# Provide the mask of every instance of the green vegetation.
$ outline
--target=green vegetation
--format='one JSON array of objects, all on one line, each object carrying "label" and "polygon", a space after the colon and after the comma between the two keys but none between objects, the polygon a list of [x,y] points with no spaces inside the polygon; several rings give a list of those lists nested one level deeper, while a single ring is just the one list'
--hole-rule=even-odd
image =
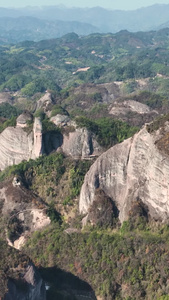
[{"label": "green vegetation", "polygon": [[[17,45],[0,47],[0,92],[9,93],[15,106],[24,108],[30,107],[35,117],[40,117],[42,122],[43,138],[47,140],[48,136],[62,138],[63,133],[67,134],[76,129],[66,126],[60,129],[53,124],[47,116],[53,116],[57,114],[70,115],[80,128],[86,127],[96,138],[99,144],[106,149],[132,136],[138,129],[134,124],[139,126],[155,117],[157,112],[138,113],[132,110],[123,115],[123,110],[118,120],[110,116],[111,108],[115,101],[119,105],[126,100],[133,100],[147,105],[152,110],[157,110],[159,114],[166,113],[169,108],[169,65],[169,42],[164,32],[160,35],[154,32],[148,33],[130,33],[123,31],[117,34],[95,34],[85,37],[79,37],[73,33],[60,38],[36,43],[32,42],[24,42]],[[169,255],[169,227],[149,220],[145,208],[135,204],[134,210],[138,213],[129,212],[129,219],[120,226],[118,218],[118,210],[114,201],[107,196],[101,189],[95,196],[94,206],[90,208],[87,225],[82,231],[81,216],[78,215],[78,198],[85,174],[93,162],[92,160],[73,160],[58,152],[51,153],[53,145],[47,145],[49,155],[44,155],[35,160],[24,161],[20,164],[11,166],[0,173],[0,181],[9,180],[15,175],[19,176],[26,188],[32,191],[41,198],[48,208],[47,213],[51,220],[51,225],[43,230],[34,233],[30,238],[24,250],[36,263],[45,269],[44,273],[50,267],[61,268],[77,276],[90,283],[94,290],[105,300],[136,300],[140,299],[153,300],[162,300],[169,299],[168,267]],[[8,126],[16,126],[16,117],[21,111],[15,107],[3,102],[0,106],[0,133]],[[150,134],[162,126],[162,139],[156,143],[157,147],[167,148],[169,137],[163,132],[165,122],[169,120],[169,114],[156,119],[146,127]],[[13,218],[9,225],[8,235],[12,241],[21,234],[22,222],[18,222],[18,218]],[[47,90],[51,93],[51,101],[38,110],[36,102]],[[47,293],[54,299],[57,291],[53,285]],[[68,234],[64,230],[69,226],[77,232]],[[5,223],[1,218],[0,229],[4,232]],[[30,121],[28,128],[24,129],[28,132],[33,129]],[[2,262],[6,260],[6,255],[2,253]],[[124,81],[117,84],[112,81]],[[88,68],[83,72],[78,69]],[[105,216],[101,213],[105,209]]]},{"label": "green vegetation", "polygon": [[52,107],[51,117],[52,117],[58,114],[64,115],[68,115],[68,113],[64,108],[59,105],[58,106],[57,104]]},{"label": "green vegetation", "polygon": [[64,172],[63,160],[64,158],[63,154],[55,153],[48,156],[42,156],[35,160],[24,161],[17,165],[14,165],[5,169],[4,171],[0,173],[0,181],[2,181],[7,178],[8,178],[12,175],[18,175],[22,177],[26,176],[26,172],[28,172],[28,170],[34,174],[34,176],[41,176],[44,178],[48,175],[53,171],[55,171],[55,176],[52,174],[55,179],[55,183],[56,181],[57,183]]},{"label": "green vegetation", "polygon": [[49,120],[50,119],[44,118],[46,119],[42,120],[42,129],[43,133],[50,132],[48,131],[53,132],[59,133],[61,132],[60,128],[57,127],[54,123]]},{"label": "green vegetation", "polygon": [[102,118],[98,119],[95,121],[89,119],[85,117],[76,117],[76,122],[79,127],[86,127],[86,128],[94,133],[100,145],[107,147],[113,146],[114,144],[122,142],[125,139],[133,135],[138,129],[139,128],[134,127],[130,127],[129,125],[124,122],[110,118]]},{"label": "green vegetation", "polygon": [[[159,34],[154,32],[144,34],[136,33],[121,32],[116,34],[110,34],[106,35],[96,34],[79,38],[76,34],[74,37],[70,34],[58,39],[49,40],[48,43],[42,41],[37,43],[31,42],[24,42],[14,46],[10,46],[0,47],[0,67],[1,71],[0,80],[0,90],[16,91],[21,90],[22,94],[30,97],[37,92],[43,92],[48,89],[58,91],[62,88],[75,84],[84,83],[99,83],[131,79],[133,80],[141,78],[154,77],[159,73],[163,76],[169,76],[169,69],[167,63],[169,57],[168,50],[168,39],[166,39],[166,32],[161,32],[159,41]],[[91,67],[87,72],[75,72],[79,69],[84,67]],[[141,44],[143,47],[136,47],[136,44]],[[133,87],[129,86],[129,92]],[[164,78],[160,78],[162,82]]]},{"label": "green vegetation", "polygon": [[163,128],[165,123],[165,122],[169,121],[169,114],[165,115],[164,115],[157,118],[152,122],[146,126],[148,132],[151,133],[159,129],[159,128]]},{"label": "green vegetation", "polygon": [[[64,206],[69,205],[74,205],[73,199],[79,195],[81,187],[83,183],[84,177],[86,173],[91,165],[92,161],[74,161],[64,158],[64,155],[60,153],[53,153],[47,156],[42,156],[35,160],[24,161],[17,165],[14,165],[5,169],[5,170],[0,173],[0,182],[10,178],[15,175],[20,176],[27,186],[35,192],[41,197],[50,205],[49,210],[51,218],[54,220],[56,216],[56,211],[52,210],[57,208],[58,203],[62,203]],[[63,184],[62,190],[60,192],[60,188]]]},{"label": "green vegetation", "polygon": [[0,132],[1,132],[6,128],[10,126],[13,126],[11,127],[16,126],[16,117],[12,116],[14,117],[12,117],[9,119],[5,121],[5,122],[0,125]]},{"label": "green vegetation", "polygon": [[43,267],[52,266],[57,266],[78,276],[89,282],[96,292],[96,294],[101,296],[105,299],[152,299],[167,299],[168,291],[168,287],[167,280],[169,273],[167,260],[169,259],[168,252],[169,235],[168,226],[160,226],[152,231],[150,229],[150,224],[147,224],[143,231],[135,228],[129,223],[124,223],[123,227],[115,232],[110,230],[103,230],[89,227],[81,233],[73,233],[69,235],[61,228],[57,226],[52,226],[40,232],[35,233],[25,248],[26,252]]},{"label": "green vegetation", "polygon": [[9,119],[9,118],[19,116],[17,115],[21,114],[21,111],[15,107],[11,105],[8,103],[1,103],[0,106],[0,117],[6,118]]},{"label": "green vegetation", "polygon": [[30,261],[30,259],[25,255],[15,249],[8,246],[7,243],[0,239],[0,250],[1,248],[0,255],[0,287],[1,285],[0,292],[0,297],[4,298],[4,296],[8,290],[8,282],[9,278],[15,282],[18,289],[18,291],[25,291],[27,287],[24,281],[21,279],[20,274],[20,269],[23,268],[24,270]]}]

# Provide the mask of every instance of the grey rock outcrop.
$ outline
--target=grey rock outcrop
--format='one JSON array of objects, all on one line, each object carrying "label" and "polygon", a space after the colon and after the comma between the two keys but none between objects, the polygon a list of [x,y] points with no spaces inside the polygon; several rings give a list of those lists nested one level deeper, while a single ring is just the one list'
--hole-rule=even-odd
[{"label": "grey rock outcrop", "polygon": [[[64,128],[62,139],[57,136],[56,137],[52,139],[53,143],[53,145],[55,140],[55,145],[58,147],[54,149],[61,149],[66,155],[70,156],[75,159],[80,158],[84,159],[92,156],[97,156],[101,154],[102,153],[102,149],[101,147],[96,140],[96,139],[92,133],[90,132],[85,128],[78,128],[76,122],[72,121],[71,120],[68,116],[57,114],[57,115],[51,118],[50,120],[56,125],[60,127]],[[48,140],[48,144],[51,144],[50,143]],[[48,139],[49,140],[49,136]]]},{"label": "grey rock outcrop", "polygon": [[12,166],[10,165],[18,164],[22,161],[25,160],[29,160],[30,158],[34,159],[40,156],[42,152],[42,126],[40,120],[37,118],[35,118],[33,132],[32,131],[28,134],[22,127],[26,127],[24,126],[8,127],[0,134],[0,170],[4,170],[7,166]]},{"label": "grey rock outcrop", "polygon": [[0,103],[5,103],[3,102],[10,103],[11,105],[12,101],[12,97],[10,93],[11,92],[3,92],[1,93],[0,94]]},{"label": "grey rock outcrop", "polygon": [[43,109],[45,113],[46,112],[47,112],[49,107],[52,103],[51,94],[48,92],[46,92],[44,96],[43,96],[37,101],[37,105],[36,110]]},{"label": "grey rock outcrop", "polygon": [[[7,181],[0,184],[0,207],[1,219],[4,219],[5,229],[6,233],[8,232],[7,238],[8,244],[18,249],[22,247],[26,240],[29,234],[50,224],[50,218],[46,215],[47,207],[44,202],[31,191],[26,188],[23,184],[20,178],[15,176],[12,182],[11,181]],[[11,228],[14,224],[14,229]]]},{"label": "grey rock outcrop", "polygon": [[33,120],[33,116],[28,112],[25,112],[20,115],[19,116],[16,121],[17,125],[18,126],[23,127],[21,128],[27,127],[27,123],[28,121],[32,121]]},{"label": "grey rock outcrop", "polygon": [[128,213],[130,210],[133,202],[139,199],[147,206],[151,217],[158,220],[166,221],[169,215],[169,156],[165,153],[159,150],[158,142],[161,138],[165,130],[167,136],[169,131],[167,123],[165,129],[159,130],[152,134],[148,133],[146,126],[131,138],[127,139],[122,143],[114,146],[100,156],[91,167],[85,177],[84,183],[81,190],[79,209],[80,207],[80,212],[86,214],[94,200],[95,190],[98,188],[102,189],[106,194],[114,200],[119,211],[119,219],[122,222],[128,218]]},{"label": "grey rock outcrop", "polygon": [[15,164],[19,164],[22,160],[29,160],[29,159],[34,157],[33,150],[34,150],[33,139],[33,135],[32,133],[28,135],[21,127],[7,127],[0,135],[0,170],[4,169],[8,166]]},{"label": "grey rock outcrop", "polygon": [[73,157],[74,158],[82,158],[82,159],[92,156],[90,155],[94,155],[98,156],[101,153],[102,149],[93,136],[87,129],[83,128],[76,128],[75,131],[71,132],[67,135],[63,135],[63,140],[62,149],[65,154]]},{"label": "grey rock outcrop", "polygon": [[141,103],[137,101],[131,100],[127,100],[120,103],[119,102],[115,102],[114,101],[113,106],[109,113],[115,115],[126,114],[130,112],[135,112],[139,114],[146,114],[151,112],[151,110],[149,106],[145,104]]},{"label": "grey rock outcrop", "polygon": [[54,124],[56,120],[57,125],[64,128],[65,132],[61,133],[53,131],[50,131],[43,134],[42,125],[40,118],[36,117],[33,126],[33,131],[28,126],[27,121],[32,120],[32,116],[28,113],[20,115],[17,119],[17,123],[16,127],[7,127],[0,135],[0,170],[3,170],[7,167],[12,165],[17,164],[24,160],[35,159],[44,153],[47,154],[51,153],[53,151],[61,151],[65,153],[65,154],[74,158],[87,158],[92,155],[97,156],[102,153],[102,149],[95,139],[94,135],[84,128],[77,128],[75,122],[73,122],[66,116],[57,115],[53,120]]},{"label": "grey rock outcrop", "polygon": [[34,122],[33,131],[34,136],[34,140],[33,155],[32,153],[33,158],[37,158],[41,155],[43,151],[42,146],[43,148],[42,143],[42,124],[40,118],[35,118]]},{"label": "grey rock outcrop", "polygon": [[60,127],[68,125],[70,125],[70,119],[69,117],[65,115],[57,114],[57,115],[50,118],[50,121],[54,123],[55,125]]}]

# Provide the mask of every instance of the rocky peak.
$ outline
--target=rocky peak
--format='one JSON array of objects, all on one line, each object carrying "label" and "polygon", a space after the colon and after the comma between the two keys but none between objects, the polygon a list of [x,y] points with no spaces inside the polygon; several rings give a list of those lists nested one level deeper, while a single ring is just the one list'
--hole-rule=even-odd
[{"label": "rocky peak", "polygon": [[[98,188],[102,189],[105,193],[107,195],[114,200],[118,210],[119,210],[119,219],[122,222],[128,218],[128,214],[131,208],[133,203],[139,199],[145,204],[149,211],[149,215],[153,218],[158,220],[167,221],[169,214],[169,157],[166,152],[161,151],[158,145],[159,141],[162,137],[162,131],[158,130],[150,134],[145,125],[134,137],[126,140],[122,143],[114,146],[100,156],[91,167],[85,177],[84,183],[81,190],[79,209],[80,207],[80,212],[85,214],[89,212],[90,207],[94,201],[95,191]],[[169,131],[165,125],[165,137]],[[169,146],[169,137],[167,143]]]},{"label": "rocky peak", "polygon": [[33,117],[32,114],[31,114],[27,111],[25,111],[25,112],[18,116],[17,120],[16,121],[17,126],[23,127],[21,128],[27,127],[27,122],[29,121],[33,121]]}]

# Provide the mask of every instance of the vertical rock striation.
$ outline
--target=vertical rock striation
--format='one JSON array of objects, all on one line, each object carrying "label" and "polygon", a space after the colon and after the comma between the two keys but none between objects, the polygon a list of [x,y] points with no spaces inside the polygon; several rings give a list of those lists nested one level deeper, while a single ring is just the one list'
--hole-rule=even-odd
[{"label": "vertical rock striation", "polygon": [[128,213],[131,208],[133,201],[140,199],[147,206],[151,217],[165,221],[169,215],[169,156],[165,153],[160,151],[157,146],[157,142],[160,138],[160,131],[150,135],[145,127],[132,137],[126,140],[122,143],[114,146],[100,156],[91,167],[85,177],[84,183],[81,190],[79,207],[81,213],[88,213],[89,208],[93,202],[96,189],[99,187],[110,197],[114,200],[120,213],[119,214],[120,221],[122,222],[128,218]]},{"label": "vertical rock striation", "polygon": [[42,124],[40,118],[35,117],[33,129],[34,139],[34,145],[33,154],[34,158],[38,158],[42,153]]}]

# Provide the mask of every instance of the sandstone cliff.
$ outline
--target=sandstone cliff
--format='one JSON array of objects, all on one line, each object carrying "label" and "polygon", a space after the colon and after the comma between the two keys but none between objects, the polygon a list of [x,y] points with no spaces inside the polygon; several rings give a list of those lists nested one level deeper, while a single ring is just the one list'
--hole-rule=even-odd
[{"label": "sandstone cliff", "polygon": [[[90,155],[98,155],[102,152],[101,148],[94,137],[89,131],[85,129],[76,128],[76,124],[70,120],[67,116],[63,116],[56,118],[52,119],[53,123],[57,122],[57,125],[61,127],[66,127],[65,133],[61,134],[55,133],[54,131],[43,134],[42,125],[40,118],[35,118],[33,125],[33,130],[29,130],[27,123],[27,121],[31,121],[31,116],[25,113],[18,117],[16,127],[7,127],[0,135],[0,170],[3,170],[7,167],[12,165],[17,164],[24,160],[34,159],[38,158],[41,154],[48,154],[53,151],[62,150],[65,154],[74,158],[83,158],[90,157]],[[69,130],[70,126],[72,131]]]},{"label": "sandstone cliff", "polygon": [[166,221],[169,215],[169,155],[159,150],[160,141],[165,141],[168,146],[169,142],[168,136],[169,128],[168,123],[165,123],[165,126],[151,134],[148,132],[146,126],[131,138],[127,139],[122,143],[114,146],[100,156],[91,167],[85,177],[84,183],[81,190],[80,199],[80,212],[86,214],[94,200],[96,188],[101,188],[107,195],[113,199],[119,211],[119,219],[122,222],[128,218],[128,213],[132,206],[133,202],[139,199],[148,207],[149,214],[152,218]]},{"label": "sandstone cliff", "polygon": [[[80,158],[85,159],[83,158],[88,158],[92,155],[96,155],[97,156],[101,154],[102,153],[102,149],[95,139],[94,135],[93,135],[85,128],[78,128],[75,122],[70,120],[71,119],[67,116],[61,115],[58,114],[50,119],[54,124],[62,128],[63,128],[63,132],[62,139],[60,139],[60,146],[63,152],[64,153],[69,156],[73,157],[75,159]],[[56,141],[56,137],[51,140]],[[59,147],[59,144],[56,144],[57,147]],[[71,130],[68,129],[71,128]]]},{"label": "sandstone cliff", "polygon": [[94,155],[99,156],[102,151],[101,147],[100,146],[97,142],[93,135],[86,129],[84,128],[76,128],[75,131],[63,136],[63,140],[62,149],[65,154],[70,156],[76,159],[77,158],[87,158],[91,156],[92,155]]},{"label": "sandstone cliff", "polygon": [[8,166],[15,164],[19,164],[21,161],[25,160],[29,160],[30,158],[34,159],[38,157],[42,152],[42,126],[40,120],[37,118],[35,118],[34,125],[34,130],[29,133],[24,129],[25,125],[23,119],[21,124],[20,119],[16,127],[7,127],[0,135],[0,170],[4,169]]}]

